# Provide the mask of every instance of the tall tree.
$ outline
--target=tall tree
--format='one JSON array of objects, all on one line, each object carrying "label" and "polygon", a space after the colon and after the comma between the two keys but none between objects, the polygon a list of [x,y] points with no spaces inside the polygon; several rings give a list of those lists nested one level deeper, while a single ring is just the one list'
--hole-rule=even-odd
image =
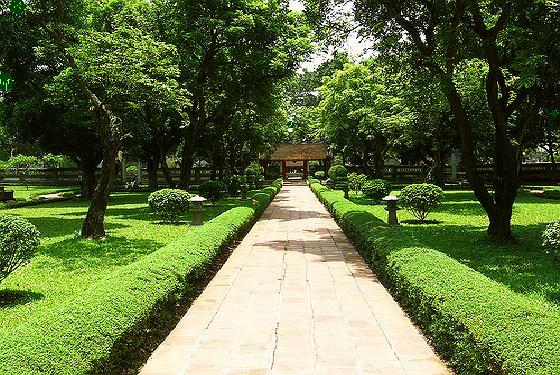
[{"label": "tall tree", "polygon": [[165,34],[169,36],[169,41],[177,46],[181,56],[181,81],[191,94],[190,104],[184,107],[189,119],[184,133],[180,185],[183,189],[189,186],[194,157],[202,135],[209,126],[229,116],[226,112],[234,108],[229,104],[236,98],[243,100],[248,94],[254,97],[254,93],[266,94],[274,89],[274,83],[290,76],[310,46],[307,36],[308,29],[301,15],[288,11],[288,2],[284,0],[261,1],[227,0],[170,0],[165,2],[164,23],[168,29]]},{"label": "tall tree", "polygon": [[414,114],[407,106],[403,98],[398,95],[397,87],[392,76],[385,71],[383,66],[374,59],[367,62],[367,66],[363,64],[346,64],[343,70],[338,71],[331,77],[326,77],[320,90],[319,121],[324,135],[352,162],[363,167],[372,177],[383,177],[384,162],[387,151],[400,137],[403,132],[403,128],[412,121]]},{"label": "tall tree", "polygon": [[[448,101],[460,133],[462,145],[462,162],[473,190],[489,217],[488,233],[490,237],[507,241],[513,238],[511,227],[512,208],[520,185],[520,168],[526,132],[543,104],[543,85],[550,80],[557,80],[554,75],[558,72],[559,52],[556,41],[560,39],[560,15],[554,2],[539,0],[504,1],[448,0],[397,1],[389,0],[355,0],[354,5],[355,18],[364,27],[364,31],[375,36],[380,50],[387,54],[407,54],[419,69],[426,69],[440,84],[441,89]],[[478,171],[475,138],[473,134],[474,120],[465,107],[459,88],[461,78],[457,73],[457,66],[474,58],[483,61],[486,67],[485,84],[487,107],[493,122],[492,136],[493,186],[494,194],[490,192]],[[309,0],[313,10],[327,12],[334,2]]]}]

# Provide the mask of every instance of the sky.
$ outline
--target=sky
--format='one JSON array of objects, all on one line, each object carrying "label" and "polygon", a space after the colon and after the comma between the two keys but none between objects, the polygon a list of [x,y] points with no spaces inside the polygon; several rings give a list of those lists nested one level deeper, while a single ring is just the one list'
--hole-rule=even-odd
[{"label": "sky", "polygon": [[[363,40],[357,35],[357,32],[352,32],[349,36],[345,44],[339,49],[343,49],[351,55],[357,58],[363,58],[373,55],[370,49],[372,45],[371,41]],[[308,61],[302,64],[301,70],[313,70],[330,57],[334,51],[332,48],[328,53],[320,53],[318,52],[312,55]],[[290,9],[297,11],[303,11],[305,7],[302,0],[290,0]]]}]

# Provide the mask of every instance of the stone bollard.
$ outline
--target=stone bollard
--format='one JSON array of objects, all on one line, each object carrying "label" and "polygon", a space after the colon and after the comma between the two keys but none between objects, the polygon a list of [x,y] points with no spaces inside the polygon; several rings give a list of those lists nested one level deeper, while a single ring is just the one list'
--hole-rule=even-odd
[{"label": "stone bollard", "polygon": [[189,199],[190,203],[191,203],[191,207],[190,211],[191,211],[193,216],[193,220],[192,225],[196,226],[200,226],[203,225],[204,219],[204,210],[203,206],[204,202],[208,199],[200,196],[196,196]]},{"label": "stone bollard", "polygon": [[399,201],[399,198],[391,195],[384,198],[383,197],[383,201],[387,203],[387,207],[384,209],[389,212],[388,213],[388,224],[394,226],[398,226],[400,225],[397,217],[397,211],[400,210],[397,206],[397,202]]}]

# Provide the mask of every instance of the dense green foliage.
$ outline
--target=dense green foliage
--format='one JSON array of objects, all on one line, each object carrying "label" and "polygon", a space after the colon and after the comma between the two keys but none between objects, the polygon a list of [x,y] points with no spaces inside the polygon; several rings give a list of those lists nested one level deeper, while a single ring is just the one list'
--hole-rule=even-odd
[{"label": "dense green foliage", "polygon": [[444,198],[443,190],[439,187],[431,184],[415,184],[405,187],[400,194],[400,201],[404,207],[406,207],[416,218],[422,222],[426,219],[430,212],[434,210],[437,206],[441,204]]},{"label": "dense green foliage", "polygon": [[152,211],[159,215],[165,222],[175,222],[177,218],[187,212],[189,207],[189,200],[191,196],[188,192],[178,189],[164,189],[151,193],[148,199],[148,203]]},{"label": "dense green foliage", "polygon": [[388,181],[379,179],[375,179],[373,180],[368,180],[363,183],[361,190],[366,197],[372,199],[377,202],[381,202],[382,198],[383,198],[390,194],[391,190],[391,185]]},{"label": "dense green foliage", "polygon": [[[443,204],[438,219],[444,221],[457,220],[454,224],[442,228],[411,226],[396,228],[387,226],[375,216],[383,214],[383,207],[358,205],[343,198],[340,192],[331,191],[312,180],[311,188],[332,213],[349,238],[355,243],[363,257],[371,264],[378,276],[415,321],[420,324],[438,351],[461,374],[509,373],[514,374],[552,374],[560,371],[560,360],[557,343],[560,339],[560,317],[558,291],[549,289],[559,285],[557,265],[548,255],[539,253],[539,230],[529,226],[526,231],[535,237],[533,252],[507,245],[501,246],[484,241],[484,212],[477,204],[472,192],[460,201],[463,211],[449,213],[450,208],[458,206],[455,202]],[[538,212],[539,198],[525,198],[527,204],[518,215],[527,223],[535,218],[524,210]],[[471,227],[472,223],[472,219],[476,219],[476,228]],[[559,214],[556,208],[550,215]],[[522,269],[532,275],[523,275]],[[465,192],[451,193],[460,196]]]},{"label": "dense green foliage", "polygon": [[326,173],[323,171],[317,171],[316,173],[315,171],[314,177],[319,180],[325,180],[326,178]]},{"label": "dense green foliage", "polygon": [[560,260],[560,221],[555,221],[547,226],[542,236],[543,238],[543,246],[549,251],[556,257]]},{"label": "dense green foliage", "polygon": [[123,358],[137,345],[141,345],[149,319],[155,314],[164,314],[160,307],[178,302],[192,287],[192,283],[202,277],[211,263],[225,246],[248,229],[276,194],[281,183],[277,182],[272,186],[256,193],[253,197],[255,204],[231,209],[201,227],[193,228],[168,245],[125,266],[117,268],[65,302],[33,316],[0,336],[0,373],[21,375],[39,372],[69,374],[102,373],[113,373],[121,366]]},{"label": "dense green foliage", "polygon": [[40,235],[36,227],[24,219],[19,218],[15,216],[0,214],[0,283],[12,273],[20,267],[26,265],[37,250],[40,243],[39,239]]},{"label": "dense green foliage", "polygon": [[203,197],[209,200],[214,204],[215,204],[221,199],[227,195],[228,189],[225,183],[221,181],[211,180],[212,181],[207,181],[203,183],[199,186],[199,194]]},{"label": "dense green foliage", "polygon": [[329,169],[328,174],[329,179],[336,183],[336,181],[337,181],[342,178],[346,179],[348,175],[348,171],[347,170],[344,166],[340,165],[334,165]]}]

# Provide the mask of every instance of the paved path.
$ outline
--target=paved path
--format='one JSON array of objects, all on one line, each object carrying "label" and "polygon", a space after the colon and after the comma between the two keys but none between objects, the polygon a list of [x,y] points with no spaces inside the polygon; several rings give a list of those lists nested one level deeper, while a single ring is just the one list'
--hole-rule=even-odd
[{"label": "paved path", "polygon": [[321,204],[306,186],[285,186],[274,201],[166,340],[152,355],[140,374],[298,374],[418,374],[424,375],[449,373],[422,336],[375,277]]}]

